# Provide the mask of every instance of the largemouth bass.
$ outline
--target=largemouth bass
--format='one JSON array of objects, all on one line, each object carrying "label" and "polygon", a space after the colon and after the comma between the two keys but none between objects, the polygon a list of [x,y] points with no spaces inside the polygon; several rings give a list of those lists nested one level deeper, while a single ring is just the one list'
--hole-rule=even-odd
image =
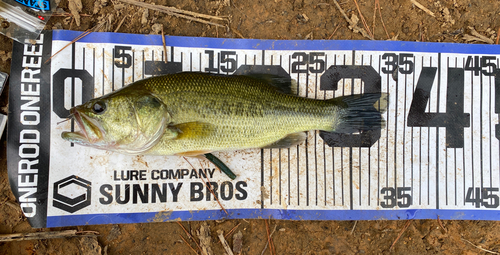
[{"label": "largemouth bass", "polygon": [[80,130],[75,132],[62,132],[62,138],[73,143],[127,154],[196,156],[211,152],[257,148],[285,148],[301,143],[306,139],[305,131],[312,130],[346,133],[353,133],[380,128],[384,123],[380,113],[384,110],[387,104],[387,94],[383,93],[353,95],[326,100],[316,100],[293,95],[287,86],[271,75],[239,75],[229,76],[198,73],[179,73],[144,79],[133,83],[109,94],[72,108],[69,112],[78,125]]}]

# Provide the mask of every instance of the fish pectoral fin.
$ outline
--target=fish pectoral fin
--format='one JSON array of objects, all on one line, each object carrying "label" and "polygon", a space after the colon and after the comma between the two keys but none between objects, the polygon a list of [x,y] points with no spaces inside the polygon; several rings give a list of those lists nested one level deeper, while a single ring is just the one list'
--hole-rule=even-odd
[{"label": "fish pectoral fin", "polygon": [[288,134],[288,135],[281,139],[275,142],[264,147],[262,148],[288,148],[295,145],[302,143],[306,138],[307,136],[305,132],[298,132],[296,133]]},{"label": "fish pectoral fin", "polygon": [[164,130],[162,135],[162,139],[176,139],[179,135],[179,131],[175,128],[174,128],[167,126]]},{"label": "fish pectoral fin", "polygon": [[201,159],[204,159],[205,157],[201,155],[203,155],[209,153],[213,152],[212,151],[206,150],[197,150],[199,151],[195,151],[183,152],[175,154],[177,156],[194,157],[202,156]]},{"label": "fish pectoral fin", "polygon": [[178,134],[176,138],[177,139],[197,139],[209,136],[215,130],[215,126],[209,123],[199,122],[186,122],[188,123],[183,123],[172,126],[172,128],[178,130]]}]

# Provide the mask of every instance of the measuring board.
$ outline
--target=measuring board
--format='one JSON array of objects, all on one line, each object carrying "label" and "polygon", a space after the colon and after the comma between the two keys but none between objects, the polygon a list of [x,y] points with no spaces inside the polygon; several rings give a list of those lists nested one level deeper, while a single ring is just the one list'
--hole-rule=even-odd
[{"label": "measuring board", "polygon": [[[472,219],[499,220],[500,154],[500,79],[496,79],[500,74],[500,46],[386,41],[285,41],[180,37],[166,36],[166,55],[160,36],[108,33],[92,33],[63,50],[47,64],[41,64],[81,33],[73,31],[43,32],[35,46],[14,44],[10,86],[8,138],[8,168],[12,189],[33,227],[51,227],[92,224],[150,222],[177,220],[202,220],[228,218],[264,218],[310,220],[434,219]],[[61,139],[61,132],[77,128],[71,121],[62,122],[68,115],[71,107],[108,93],[143,78],[182,71],[239,74],[254,72],[272,73],[297,81],[299,97],[326,99],[351,94],[385,92],[389,94],[388,110],[381,115],[386,121],[386,127],[371,132],[352,134],[340,134],[310,130],[304,143],[287,149],[259,149],[214,153],[239,176],[232,181],[208,162],[171,156],[130,156],[74,145]],[[227,213],[223,211],[206,186],[207,181]]]}]

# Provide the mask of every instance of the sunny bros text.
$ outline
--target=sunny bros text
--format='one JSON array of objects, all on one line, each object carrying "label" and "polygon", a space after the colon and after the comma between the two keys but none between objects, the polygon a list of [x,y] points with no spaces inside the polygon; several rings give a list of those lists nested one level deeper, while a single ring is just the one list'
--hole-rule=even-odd
[{"label": "sunny bros text", "polygon": [[144,170],[130,170],[114,171],[113,181],[144,181],[149,179],[154,180],[163,180],[167,179],[174,180],[199,178],[203,181],[186,183],[177,181],[165,183],[147,183],[106,184],[101,185],[100,190],[101,196],[98,201],[102,204],[110,204],[114,202],[118,204],[156,203],[175,202],[179,202],[179,195],[184,188],[188,185],[189,197],[189,201],[194,202],[215,200],[214,196],[218,199],[226,201],[234,199],[239,200],[244,200],[248,197],[248,193],[246,189],[247,185],[246,181],[238,181],[234,183],[229,181],[225,181],[221,183],[207,181],[214,176],[215,169],[185,169],[154,170],[150,171]]}]

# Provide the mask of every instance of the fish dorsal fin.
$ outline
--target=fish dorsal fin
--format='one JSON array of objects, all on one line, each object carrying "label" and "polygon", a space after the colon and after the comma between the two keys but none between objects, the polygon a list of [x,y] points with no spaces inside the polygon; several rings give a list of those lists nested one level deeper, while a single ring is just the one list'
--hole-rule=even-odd
[{"label": "fish dorsal fin", "polygon": [[306,133],[304,132],[298,132],[296,133],[288,134],[288,135],[281,139],[275,142],[264,147],[262,148],[288,148],[295,145],[302,143],[306,138]]},{"label": "fish dorsal fin", "polygon": [[183,123],[172,126],[172,128],[178,130],[178,135],[175,139],[196,139],[209,136],[215,130],[215,126],[209,123],[199,122],[186,122],[188,123]]},{"label": "fish dorsal fin", "polygon": [[297,87],[297,82],[289,77],[285,77],[277,75],[272,74],[258,73],[249,73],[244,75],[261,81],[272,86],[273,87],[278,91],[285,94],[297,95],[298,88]]}]

